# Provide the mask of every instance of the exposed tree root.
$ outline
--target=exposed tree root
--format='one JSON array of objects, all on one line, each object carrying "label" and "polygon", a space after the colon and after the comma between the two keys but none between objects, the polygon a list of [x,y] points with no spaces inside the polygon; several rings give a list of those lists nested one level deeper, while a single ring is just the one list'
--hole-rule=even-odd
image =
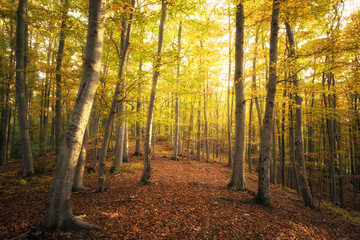
[{"label": "exposed tree root", "polygon": [[142,178],[139,183],[140,186],[147,186],[151,185],[151,184],[150,180],[146,180],[145,178]]},{"label": "exposed tree root", "polygon": [[80,230],[92,231],[92,230],[100,232],[106,234],[105,230],[97,226],[84,222],[80,220],[74,216],[75,217],[73,217],[65,222],[64,223],[61,228],[61,230],[66,231],[82,231]]}]

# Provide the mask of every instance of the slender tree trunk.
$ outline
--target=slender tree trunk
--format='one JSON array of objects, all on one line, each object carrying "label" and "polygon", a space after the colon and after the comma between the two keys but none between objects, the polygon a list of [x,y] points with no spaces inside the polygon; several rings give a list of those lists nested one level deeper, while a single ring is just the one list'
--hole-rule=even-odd
[{"label": "slender tree trunk", "polygon": [[[141,102],[141,97],[140,99],[141,94],[140,83],[138,86],[138,94],[136,108],[137,117],[136,120],[136,143],[134,156],[140,156],[142,155],[141,150],[141,124],[140,120]],[[139,69],[139,74],[143,73],[142,72],[142,60],[140,60]]]},{"label": "slender tree trunk", "polygon": [[[304,152],[303,134],[302,115],[302,99],[298,90],[299,86],[299,81],[296,73],[293,73],[293,83],[296,89],[295,102],[297,106],[296,109],[296,115],[295,138],[295,157],[298,163],[299,169],[299,183],[301,192],[305,205],[311,208],[315,208],[314,200],[313,199],[307,178],[305,161]],[[289,41],[290,47],[289,57],[296,64],[295,56],[296,58],[295,51],[295,45],[294,36],[291,27],[289,23],[285,23],[286,27],[287,36]]]},{"label": "slender tree trunk", "polygon": [[335,127],[335,131],[337,146],[338,155],[339,163],[339,183],[340,193],[339,195],[340,207],[345,208],[345,191],[344,186],[345,184],[343,176],[344,172],[343,171],[344,166],[343,165],[341,150],[342,148],[339,133],[338,135],[337,127]]},{"label": "slender tree trunk", "polygon": [[[289,134],[290,142],[289,140],[290,148],[290,152],[289,157],[290,155],[290,161],[292,165],[291,171],[291,188],[296,189],[297,193],[301,192],[300,191],[300,189],[299,180],[297,167],[295,159],[295,150],[294,131],[294,124],[293,109],[293,105],[292,103],[289,107],[289,113],[290,123]],[[293,99],[292,94],[290,94],[290,99]],[[289,174],[290,176],[290,171]]]},{"label": "slender tree trunk", "polygon": [[67,27],[68,13],[69,4],[68,0],[64,0],[61,12],[62,12],[62,19],[60,33],[60,37],[58,49],[56,63],[57,61],[56,70],[56,91],[55,124],[55,154],[58,155],[60,150],[61,142],[62,108],[62,82],[61,84],[62,78],[62,67],[63,53],[64,51],[66,34],[65,33]]},{"label": "slender tree trunk", "polygon": [[277,168],[277,160],[276,137],[276,128],[275,123],[272,132],[272,157],[271,174],[271,183],[276,184]]},{"label": "slender tree trunk", "polygon": [[[179,111],[180,105],[179,94],[180,93],[176,92],[175,105],[175,127],[174,142],[174,146],[173,159],[177,161],[178,159],[179,151],[178,153],[179,143]],[[181,20],[179,24],[178,37],[178,53],[177,72],[177,85],[179,85],[180,81],[180,66],[181,62],[180,58],[181,48],[181,38],[182,26],[182,22]]]},{"label": "slender tree trunk", "polygon": [[[131,29],[133,14],[132,9],[128,19],[124,18],[122,23],[121,44],[121,48],[120,52],[121,56],[118,73],[118,81],[117,81],[113,98],[109,113],[105,125],[104,130],[104,134],[101,151],[100,152],[98,167],[98,181],[97,192],[103,192],[106,190],[105,183],[105,162],[110,139],[113,122],[118,104],[120,104],[120,108],[119,113],[121,115],[124,109],[121,107],[123,99],[118,100],[119,96],[123,98],[124,90],[124,86],[123,88],[124,81],[123,77],[128,51],[130,44],[130,39]],[[135,7],[134,6],[134,0],[132,0],[131,4],[131,8]],[[120,138],[123,139],[124,135],[120,133]],[[124,144],[121,140],[120,144]]]},{"label": "slender tree trunk", "polygon": [[[126,120],[124,123],[124,137],[123,146],[124,144],[123,149],[123,160],[121,161],[125,162],[128,162],[128,123]],[[127,111],[127,107],[125,107],[125,111]]]},{"label": "slender tree trunk", "polygon": [[163,46],[165,21],[166,17],[166,12],[167,4],[166,0],[162,0],[161,17],[159,29],[159,35],[157,55],[153,76],[151,92],[148,109],[147,122],[145,135],[144,150],[144,164],[143,173],[140,182],[141,185],[149,185],[150,183],[151,168],[150,161],[150,155],[151,151],[150,148],[151,132],[153,120],[153,113],[155,105],[155,97],[157,84],[160,73],[160,68],[162,56],[161,57]]},{"label": "slender tree trunk", "polygon": [[85,131],[82,145],[80,153],[76,167],[72,186],[72,192],[76,192],[85,191],[86,189],[83,183],[84,171],[86,163],[87,143],[88,143],[89,133],[88,128],[86,128]]},{"label": "slender tree trunk", "polygon": [[115,154],[112,169],[111,171],[113,172],[120,169],[122,167],[123,161],[124,140],[124,130],[125,125],[123,120],[121,119],[124,112],[124,105],[123,101],[120,101],[117,108],[118,118],[116,126],[116,135]]},{"label": "slender tree trunk", "polygon": [[277,82],[277,68],[278,46],[279,14],[280,0],[273,0],[273,6],[271,23],[270,42],[270,54],[269,75],[269,79],[267,87],[267,93],[266,100],[265,113],[261,130],[260,135],[260,160],[258,169],[259,173],[259,179],[258,192],[255,199],[257,203],[267,206],[271,206],[270,189],[270,184],[269,173],[270,169],[271,147],[271,134],[273,126],[273,115],[275,103],[276,88]]},{"label": "slender tree trunk", "polygon": [[[96,106],[97,105],[94,105],[93,110],[91,115],[92,115],[91,119],[92,123],[92,130],[94,141],[93,143],[94,147],[93,158],[92,167],[94,172],[96,172],[97,167],[98,153],[98,138],[99,140],[98,134],[99,130],[100,114]],[[95,103],[95,100],[94,101]]]},{"label": "slender tree trunk", "polygon": [[30,141],[29,127],[28,114],[28,98],[26,78],[25,73],[26,69],[25,52],[27,42],[26,41],[25,31],[26,25],[27,0],[20,0],[19,2],[17,14],[18,18],[17,24],[16,41],[16,99],[18,114],[19,135],[20,139],[21,152],[21,156],[23,167],[23,176],[29,176],[34,174],[34,168],[32,152]]},{"label": "slender tree trunk", "polygon": [[[10,100],[11,96],[11,85],[14,81],[14,72],[10,71],[8,78],[8,83],[6,83],[6,96],[5,109],[3,113],[3,121],[1,126],[0,143],[0,166],[4,163],[8,162],[10,156],[9,152],[10,148],[10,143],[9,138],[10,140],[11,117],[11,104]],[[15,64],[15,44],[14,29],[13,25],[14,21],[11,17],[10,22],[10,57],[9,66],[12,70]]]},{"label": "slender tree trunk", "polygon": [[66,131],[65,137],[59,154],[56,163],[55,171],[47,204],[45,215],[41,224],[42,228],[49,231],[54,230],[62,230],[66,231],[75,230],[101,230],[100,228],[80,221],[73,213],[70,204],[70,200],[74,174],[80,152],[83,144],[83,140],[99,80],[103,41],[105,10],[105,1],[99,0],[89,0],[89,13],[88,30],[85,54],[85,60],[82,78],[75,103]]},{"label": "slender tree trunk", "polygon": [[235,125],[235,137],[233,169],[230,183],[228,185],[232,189],[237,191],[241,191],[246,190],[245,175],[244,169],[245,163],[245,137],[246,133],[245,126],[245,120],[246,104],[244,90],[243,63],[244,65],[244,7],[242,3],[237,6],[236,19],[236,28],[235,51],[235,72],[234,81],[236,98]]},{"label": "slender tree trunk", "polygon": [[198,109],[197,126],[198,124],[197,139],[197,160],[200,161],[201,157],[201,100],[199,100]]},{"label": "slender tree trunk", "polygon": [[207,104],[206,89],[204,89],[204,139],[205,137],[204,141],[206,153],[206,162],[210,162],[210,154],[208,134],[208,129],[207,112]]},{"label": "slender tree trunk", "polygon": [[249,125],[248,142],[248,154],[247,152],[248,158],[248,162],[249,172],[251,175],[252,171],[251,157],[252,143],[252,112],[253,102],[252,98],[250,102],[249,113]]},{"label": "slender tree trunk", "polygon": [[[282,109],[281,128],[281,146],[279,143],[280,149],[280,176],[282,187],[285,187],[286,184],[285,179],[285,138],[285,126],[286,106],[286,102],[284,101],[282,105]],[[285,89],[284,88],[283,97],[286,97],[287,94]]]},{"label": "slender tree trunk", "polygon": [[232,167],[233,163],[232,142],[232,124],[231,118],[232,120],[232,115],[230,110],[231,90],[231,82],[232,56],[231,51],[232,53],[231,47],[232,49],[231,35],[232,37],[231,20],[231,16],[232,14],[230,10],[230,0],[228,2],[229,19],[228,17],[229,40],[228,59],[229,59],[228,78],[228,84],[227,105],[227,120],[228,130],[227,134],[228,142],[228,167]]}]

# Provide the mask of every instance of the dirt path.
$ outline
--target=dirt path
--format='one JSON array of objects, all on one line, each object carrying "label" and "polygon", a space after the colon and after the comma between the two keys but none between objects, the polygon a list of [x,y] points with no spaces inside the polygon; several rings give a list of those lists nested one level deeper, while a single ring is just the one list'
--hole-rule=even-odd
[{"label": "dirt path", "polygon": [[[360,228],[326,212],[307,209],[296,196],[273,186],[272,195],[274,208],[270,209],[254,204],[242,204],[236,200],[249,200],[254,196],[249,192],[233,192],[226,187],[231,174],[230,169],[217,163],[207,163],[183,160],[177,162],[170,160],[166,146],[160,146],[158,158],[152,161],[152,184],[148,186],[141,186],[137,184],[140,178],[142,169],[142,157],[131,157],[130,162],[125,164],[123,172],[107,177],[108,192],[101,194],[94,193],[96,186],[96,174],[86,175],[85,185],[90,189],[86,192],[73,194],[72,203],[74,213],[85,221],[103,227],[112,239],[360,239]],[[49,184],[49,178],[40,184],[36,181],[18,187],[15,193],[3,193],[0,208],[0,239],[13,237],[34,227],[40,222],[44,212]],[[43,239],[100,239],[105,237],[99,233],[78,232],[76,233],[46,233]],[[256,177],[252,176],[247,179],[248,189],[256,191]]]}]

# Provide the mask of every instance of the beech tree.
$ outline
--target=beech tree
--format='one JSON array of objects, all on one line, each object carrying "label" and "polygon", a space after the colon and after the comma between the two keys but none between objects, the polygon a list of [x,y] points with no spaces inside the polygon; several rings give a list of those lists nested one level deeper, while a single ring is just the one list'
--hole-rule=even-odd
[{"label": "beech tree", "polygon": [[55,133],[55,151],[58,155],[60,149],[61,141],[61,135],[62,111],[62,72],[61,74],[62,68],[63,54],[64,52],[66,36],[66,32],[68,17],[68,12],[69,4],[68,0],[63,0],[63,5],[61,11],[61,26],[59,40],[59,44],[57,54],[56,63],[57,61],[56,70],[56,105],[55,125],[54,129]]},{"label": "beech tree", "polygon": [[231,180],[228,186],[235,190],[246,190],[245,177],[244,167],[245,161],[245,137],[246,133],[245,128],[245,118],[246,106],[244,90],[244,77],[243,70],[244,48],[243,50],[244,42],[244,7],[241,1],[237,7],[236,16],[236,28],[235,51],[235,71],[234,80],[236,101],[235,114],[235,142],[234,149],[233,168]]},{"label": "beech tree", "polygon": [[271,206],[270,189],[270,174],[271,152],[271,142],[273,126],[273,116],[275,104],[275,100],[277,80],[277,67],[278,47],[279,15],[280,0],[274,0],[273,4],[271,22],[270,45],[269,77],[267,85],[267,90],[265,112],[262,126],[260,134],[261,138],[260,147],[260,160],[258,170],[259,181],[258,186],[258,191],[256,196],[255,201],[266,206]]},{"label": "beech tree", "polygon": [[[295,157],[298,163],[299,169],[299,182],[300,188],[305,205],[311,208],[315,208],[315,206],[310,188],[308,183],[306,171],[304,152],[303,134],[303,130],[302,123],[303,125],[302,112],[302,99],[298,91],[299,85],[299,80],[296,72],[292,70],[292,77],[293,83],[296,89],[295,100],[296,106],[297,104],[296,111],[296,115],[295,138]],[[289,43],[290,47],[289,54],[290,61],[295,62],[296,55],[295,54],[295,44],[294,35],[290,24],[287,22],[285,23],[287,36]]]},{"label": "beech tree", "polygon": [[103,46],[103,38],[105,15],[105,1],[101,0],[89,0],[89,7],[88,29],[85,54],[83,73],[76,100],[69,122],[66,129],[65,138],[62,144],[60,152],[56,162],[55,170],[45,214],[40,227],[46,230],[61,230],[65,231],[74,230],[101,230],[100,228],[83,222],[75,217],[70,206],[70,202],[71,192],[75,168],[83,143],[84,134],[87,126],[95,95],[100,75],[102,50]]},{"label": "beech tree", "polygon": [[25,52],[27,43],[26,40],[26,18],[27,0],[20,0],[19,2],[17,14],[18,20],[17,20],[16,43],[16,99],[18,115],[18,122],[20,138],[21,152],[21,156],[23,167],[23,176],[29,176],[34,174],[34,168],[32,152],[30,141],[29,127],[28,116],[28,90],[26,76],[26,63],[25,56],[27,53]]},{"label": "beech tree", "polygon": [[[106,159],[108,146],[110,138],[111,130],[116,111],[117,109],[120,116],[124,111],[124,105],[123,100],[118,98],[124,98],[124,71],[127,58],[128,51],[130,44],[130,40],[131,28],[133,13],[130,13],[128,20],[125,16],[122,22],[122,27],[120,51],[120,61],[118,73],[118,81],[116,84],[115,90],[112,102],[110,109],[109,114],[106,121],[104,134],[102,146],[100,154],[99,164],[98,169],[98,181],[97,192],[104,192],[106,188],[105,185],[105,167],[104,163]],[[116,169],[120,169],[120,161],[122,161],[123,153],[124,125],[122,120],[119,124],[117,131],[118,131],[118,135],[121,139],[118,144],[119,144],[117,152],[115,156],[113,167]],[[130,8],[134,8],[135,1],[133,0]]]},{"label": "beech tree", "polygon": [[152,81],[151,93],[149,102],[147,118],[145,135],[144,146],[144,164],[142,176],[140,182],[141,185],[149,185],[150,183],[151,170],[150,157],[151,151],[150,147],[152,131],[153,127],[152,128],[153,122],[153,114],[155,106],[155,101],[156,89],[158,80],[160,73],[160,68],[162,56],[161,57],[163,47],[164,35],[165,22],[166,16],[167,0],[162,0],[161,15],[159,30],[158,43],[158,47],[155,64]]}]

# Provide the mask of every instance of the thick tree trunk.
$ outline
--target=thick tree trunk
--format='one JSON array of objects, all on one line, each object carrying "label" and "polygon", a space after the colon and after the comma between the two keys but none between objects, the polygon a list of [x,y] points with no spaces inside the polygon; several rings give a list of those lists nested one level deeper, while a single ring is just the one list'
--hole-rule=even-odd
[{"label": "thick tree trunk", "polygon": [[147,120],[144,145],[144,164],[143,173],[140,182],[141,185],[149,185],[150,183],[151,168],[150,161],[150,155],[151,151],[150,148],[151,136],[151,132],[153,121],[153,115],[155,104],[155,99],[157,83],[160,73],[160,68],[162,56],[161,57],[163,46],[165,21],[166,17],[166,12],[167,4],[166,0],[162,0],[161,17],[159,29],[159,35],[157,55],[153,76],[151,92],[148,109]]},{"label": "thick tree trunk", "polygon": [[86,189],[84,186],[83,181],[84,171],[86,163],[87,144],[88,142],[89,135],[88,128],[86,128],[84,135],[83,141],[80,153],[77,164],[75,169],[74,180],[73,178],[72,192],[76,192],[85,191]]},{"label": "thick tree trunk", "polygon": [[235,51],[235,72],[234,81],[236,98],[235,125],[235,140],[234,151],[233,168],[231,180],[228,186],[232,189],[237,191],[241,191],[246,190],[245,175],[244,169],[245,163],[245,137],[246,133],[245,126],[245,120],[246,104],[244,90],[243,63],[244,65],[244,8],[242,2],[237,6],[236,19],[236,28]]},{"label": "thick tree trunk", "polygon": [[20,0],[19,2],[17,14],[18,18],[17,24],[16,41],[16,99],[18,114],[18,118],[19,134],[21,150],[21,156],[23,168],[23,176],[29,176],[34,174],[34,168],[32,152],[30,141],[29,127],[28,114],[28,98],[26,78],[25,74],[26,68],[25,56],[26,42],[25,30],[26,26],[26,18],[27,0]]},{"label": "thick tree trunk", "polygon": [[[132,9],[128,20],[125,16],[122,23],[121,44],[121,48],[120,52],[121,56],[118,73],[118,81],[117,81],[111,107],[105,124],[103,141],[101,150],[100,152],[98,170],[98,181],[97,192],[104,192],[106,188],[105,185],[105,162],[111,134],[111,130],[116,111],[118,104],[124,104],[119,102],[123,101],[124,99],[119,100],[119,96],[120,97],[124,98],[124,81],[123,77],[130,41],[131,28],[133,15]],[[132,0],[131,7],[134,8],[135,0]],[[123,108],[120,108],[119,115],[121,115],[123,111]],[[123,140],[123,134],[118,136]],[[122,142],[118,144],[124,144]]]},{"label": "thick tree trunk", "polygon": [[92,107],[99,79],[101,64],[105,14],[105,1],[99,0],[89,0],[89,13],[88,30],[83,73],[76,100],[69,122],[67,126],[64,140],[58,157],[56,163],[55,171],[47,204],[45,215],[41,224],[41,227],[46,230],[101,230],[100,228],[80,221],[74,215],[71,208],[70,203],[71,192],[75,168],[83,143],[83,139]]},{"label": "thick tree trunk", "polygon": [[[299,171],[299,183],[301,192],[305,205],[311,208],[315,208],[314,200],[313,199],[307,178],[305,161],[304,152],[303,134],[302,115],[302,99],[298,91],[299,85],[299,81],[296,73],[293,73],[293,83],[296,89],[295,103],[297,104],[296,111],[296,115],[295,138],[295,157],[298,163]],[[286,27],[287,36],[289,41],[290,47],[289,57],[295,64],[295,45],[294,36],[291,27],[289,23],[285,23]]]},{"label": "thick tree trunk", "polygon": [[273,0],[273,6],[271,23],[270,42],[270,54],[269,75],[269,79],[267,87],[267,91],[265,111],[263,122],[260,134],[260,160],[258,169],[259,171],[259,179],[258,192],[256,196],[255,201],[266,206],[271,206],[270,189],[270,181],[269,177],[270,169],[271,147],[271,134],[273,127],[273,115],[275,103],[276,88],[277,82],[277,68],[278,46],[279,14],[280,0]]}]

